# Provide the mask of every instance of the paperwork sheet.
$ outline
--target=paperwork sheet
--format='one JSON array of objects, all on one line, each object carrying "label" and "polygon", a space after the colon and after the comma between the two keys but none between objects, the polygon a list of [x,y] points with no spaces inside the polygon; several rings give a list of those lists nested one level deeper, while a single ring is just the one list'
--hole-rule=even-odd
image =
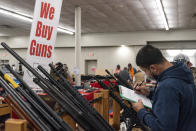
[{"label": "paperwork sheet", "polygon": [[134,90],[129,89],[123,86],[119,85],[120,95],[121,97],[127,100],[134,102],[136,102],[140,99],[141,99],[145,107],[147,107],[151,109],[152,109],[152,104],[150,100],[150,98],[149,100],[146,96],[138,94],[135,93]]}]

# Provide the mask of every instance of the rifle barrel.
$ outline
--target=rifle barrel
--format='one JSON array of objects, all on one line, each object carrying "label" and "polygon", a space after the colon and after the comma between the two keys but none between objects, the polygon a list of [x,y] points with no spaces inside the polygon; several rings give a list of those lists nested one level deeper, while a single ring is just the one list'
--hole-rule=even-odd
[{"label": "rifle barrel", "polygon": [[[37,102],[38,102],[39,105],[46,110],[49,115],[52,115],[49,117],[53,117],[51,119],[53,118],[62,126],[64,130],[68,131],[72,131],[71,127],[69,127],[69,125],[62,120],[51,108],[52,107],[50,107],[36,94],[31,89],[21,77],[8,65],[5,65],[6,68],[13,74],[15,78],[21,82],[23,86],[29,93],[28,95],[32,97],[32,99],[33,99]],[[56,123],[57,122],[51,121],[52,122]]]}]

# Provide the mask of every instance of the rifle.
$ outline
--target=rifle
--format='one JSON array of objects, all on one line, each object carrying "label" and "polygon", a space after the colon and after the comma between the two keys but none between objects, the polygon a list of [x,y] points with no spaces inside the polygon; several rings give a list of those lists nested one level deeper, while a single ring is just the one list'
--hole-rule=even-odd
[{"label": "rifle", "polygon": [[[46,122],[50,124],[53,129],[54,130],[59,131],[64,130],[59,123],[57,123],[55,119],[48,114],[46,110],[45,112],[45,109],[38,104],[34,99],[30,97],[28,93],[19,86],[8,74],[1,70],[0,71],[1,76],[11,84],[13,84],[11,85],[15,88],[13,89],[17,91],[15,92],[19,92],[28,102],[39,114],[43,116],[44,120],[48,121]],[[9,67],[7,66],[8,68],[6,69],[11,70],[10,65]]]},{"label": "rifle", "polygon": [[33,121],[31,117],[27,114],[26,113],[19,105],[18,103],[17,105],[17,103],[9,94],[5,96],[6,104],[7,102],[12,109],[20,118],[25,119],[28,121],[29,126],[33,129],[37,130],[38,131],[42,129]]},{"label": "rifle", "polygon": [[[59,81],[59,82],[62,86],[63,87],[59,87],[61,91],[65,93],[68,92],[74,96],[77,100],[80,104],[81,103],[86,110],[86,111],[90,113],[94,116],[100,121],[97,122],[102,122],[100,123],[106,127],[108,131],[113,129],[98,112],[94,109],[86,99],[74,88],[72,86],[69,82],[69,81],[65,79],[65,78],[60,70],[58,71],[54,68],[52,64],[49,64],[49,65],[55,74],[60,78]],[[47,78],[48,76],[48,79],[55,83],[46,71],[44,71],[44,69],[40,66],[38,66],[38,68]],[[57,84],[56,86],[58,86]]]},{"label": "rifle", "polygon": [[[114,74],[115,75],[115,77],[106,69],[105,71],[106,71],[106,72],[110,76],[115,80],[121,85],[125,86],[126,87],[130,89],[133,89],[133,87],[131,86],[119,76],[118,74]],[[115,77],[117,77],[115,78]],[[117,78],[117,79],[116,79]],[[118,80],[117,80],[118,79]]]},{"label": "rifle", "polygon": [[41,129],[41,130],[46,131],[52,131],[50,126],[48,126],[48,124],[38,116],[34,110],[32,110],[32,108],[22,99],[21,95],[20,95],[13,90],[13,86],[12,88],[11,85],[8,85],[5,80],[0,77],[0,84],[9,95],[10,93],[10,95],[17,103],[22,109],[23,110],[27,113],[25,114],[28,114],[32,119]]},{"label": "rifle", "polygon": [[[140,127],[143,131],[147,131],[146,130],[148,131],[147,126],[146,128],[143,123],[141,123],[137,117],[137,113],[133,110],[132,106],[129,102],[130,106],[130,111],[132,112],[132,116],[131,116],[125,112],[125,114],[123,114],[123,116],[131,118],[131,121],[128,123],[133,123],[130,125],[132,125],[135,124],[133,125]],[[111,77],[117,81],[119,85],[123,85],[128,88],[133,90],[133,87],[131,86],[118,75],[117,74],[113,74],[116,76],[114,78],[113,76],[106,68],[105,72],[106,70],[106,73],[108,73],[110,77]],[[132,126],[128,126],[128,130],[132,129]],[[118,88],[117,86],[116,88]],[[127,124],[129,125],[131,124]]]},{"label": "rifle", "polygon": [[[113,129],[109,126],[105,127],[100,124],[100,123],[92,114],[84,112],[78,105],[74,105],[72,102],[72,98],[71,100],[69,96],[62,95],[64,94],[58,90],[54,85],[47,80],[45,79],[34,69],[25,61],[8,46],[4,43],[1,43],[1,45],[21,63],[37,78],[34,78],[34,82],[37,84],[52,97],[69,113],[76,122],[82,126],[85,130],[89,130],[100,131],[100,130],[107,131],[108,129],[112,131]],[[108,122],[107,124],[109,125]]]},{"label": "rifle", "polygon": [[[52,86],[52,83],[47,83],[51,86],[48,87],[48,85],[44,85],[38,78],[34,78],[34,80],[33,81],[39,86],[46,92],[47,92],[49,96],[50,96],[58,102],[56,103],[59,103],[66,112],[68,112],[69,115],[79,124],[86,130],[90,131],[91,128],[89,124],[83,119],[85,119],[84,116],[85,114],[77,107],[73,104],[72,105],[72,101],[65,96],[57,89],[55,88],[57,87]],[[47,82],[49,82],[48,80]]]},{"label": "rifle", "polygon": [[[47,104],[33,91],[31,89],[23,79],[8,65],[5,65],[5,66],[10,72],[11,73],[13,74],[15,78],[21,82],[22,86],[22,87],[21,86],[20,89],[21,90],[26,90],[24,91],[28,92],[29,97],[30,97],[38,103],[36,104],[38,104],[49,114],[51,118],[50,119],[54,118],[53,119],[57,122],[54,123],[59,123],[62,128],[62,130],[70,131],[72,130],[67,123],[63,122],[65,121],[61,119],[51,108],[52,107],[47,106],[49,105]],[[23,89],[21,89],[21,88],[23,87]]]},{"label": "rifle", "polygon": [[[101,116],[98,116],[95,111],[91,113],[89,112],[93,109],[89,103],[89,102],[85,100],[85,102],[80,99],[85,99],[81,95],[76,92],[78,91],[74,91],[74,89],[68,81],[65,81],[66,83],[63,82],[64,78],[63,76],[63,81],[60,77],[60,82],[58,82],[51,77],[48,73],[42,66],[38,66],[38,69],[48,78],[50,82],[58,88],[63,94],[63,95],[68,96],[69,96],[71,100],[72,99],[74,104],[78,105],[83,111],[84,112],[90,116],[87,117],[92,118],[94,116],[99,117]],[[101,117],[102,119],[101,119],[102,121],[98,120],[100,121],[93,121],[96,122],[98,124],[99,124],[99,129],[101,126],[103,131],[104,130],[106,130],[102,126],[103,126],[102,124],[106,124],[107,129],[109,127],[110,128],[112,127],[108,126],[106,121]],[[91,107],[90,111],[89,109],[89,105]],[[52,70],[55,72],[56,72],[56,70]],[[108,129],[107,130],[111,130],[112,129]],[[87,105],[86,107],[87,103],[88,105],[88,107]],[[91,121],[92,123],[94,122],[92,121]],[[78,96],[79,95],[81,96]],[[101,123],[100,122],[103,122]]]},{"label": "rifle", "polygon": [[[113,89],[110,87],[115,87],[115,89],[119,87],[117,86],[116,86],[112,83],[108,84],[110,85],[108,86],[104,83],[95,77],[94,78],[97,82],[98,80],[99,85],[104,89],[108,89],[109,91],[109,95],[119,104],[122,109],[124,109],[124,111],[121,118],[122,118],[121,121],[125,121],[127,126],[127,130],[130,131],[128,130],[132,130],[133,127],[140,127],[143,131],[147,131],[148,129],[143,125],[145,124],[140,123],[139,119],[137,118],[137,114],[133,109],[131,103],[129,108],[118,96],[114,94]],[[106,77],[104,78],[109,81],[111,81]],[[128,117],[128,121],[127,119]]]},{"label": "rifle", "polygon": [[137,125],[134,124],[139,123],[135,121],[137,118],[137,113],[133,110],[131,106],[129,107],[116,95],[114,93],[112,88],[108,86],[104,83],[95,77],[94,78],[99,84],[103,89],[108,89],[109,91],[109,95],[119,104],[122,109],[124,109],[124,112],[125,114],[122,118],[124,122],[128,116],[128,118],[131,118],[130,121],[129,125],[127,125],[129,130],[130,130]]}]

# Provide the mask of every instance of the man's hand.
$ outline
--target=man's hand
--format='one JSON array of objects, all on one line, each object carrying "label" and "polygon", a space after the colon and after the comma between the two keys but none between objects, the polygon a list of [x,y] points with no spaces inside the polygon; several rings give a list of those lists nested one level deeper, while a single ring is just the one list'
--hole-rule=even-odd
[{"label": "man's hand", "polygon": [[134,89],[137,94],[141,94],[147,96],[151,95],[150,94],[150,89],[143,84],[139,86],[138,87],[139,83],[137,83],[134,85]]},{"label": "man's hand", "polygon": [[144,105],[141,99],[139,99],[138,102],[134,103],[135,102],[131,102],[133,109],[137,112],[141,109],[145,108],[144,107]]}]

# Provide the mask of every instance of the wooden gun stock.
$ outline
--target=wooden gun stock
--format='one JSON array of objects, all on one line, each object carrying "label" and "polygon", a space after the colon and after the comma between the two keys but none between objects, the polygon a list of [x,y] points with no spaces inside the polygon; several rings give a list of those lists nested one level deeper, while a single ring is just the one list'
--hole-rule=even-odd
[{"label": "wooden gun stock", "polygon": [[9,103],[9,105],[12,109],[19,117],[28,121],[28,123],[32,129],[34,129],[38,131],[42,130],[41,129],[27,114],[26,113],[18,104],[10,95],[7,95],[5,99],[7,103],[8,105]]}]

